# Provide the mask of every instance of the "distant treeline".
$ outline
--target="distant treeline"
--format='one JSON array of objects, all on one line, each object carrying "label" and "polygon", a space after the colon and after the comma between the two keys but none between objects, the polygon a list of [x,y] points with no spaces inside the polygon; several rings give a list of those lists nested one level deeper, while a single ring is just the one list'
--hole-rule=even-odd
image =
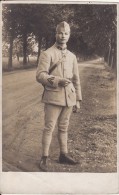
[{"label": "distant treeline", "polygon": [[116,48],[117,42],[116,38],[117,28],[117,8],[116,4],[99,4],[101,5],[94,4],[90,5],[84,4],[3,4],[3,9],[2,14],[3,24],[2,33],[3,37],[2,41],[3,45],[3,56],[8,56],[8,67],[9,71],[12,67],[13,56],[16,55],[17,59],[21,56],[23,56],[23,64],[26,68],[28,60],[28,55],[37,55],[37,63],[38,61],[41,50],[47,49],[50,46],[55,42],[55,31],[56,25],[60,22],[65,20],[70,24],[71,28],[71,37],[68,44],[68,48],[74,52],[79,56],[83,56],[84,60],[94,55],[104,57],[104,59],[111,67],[116,69],[117,65],[117,46]]}]

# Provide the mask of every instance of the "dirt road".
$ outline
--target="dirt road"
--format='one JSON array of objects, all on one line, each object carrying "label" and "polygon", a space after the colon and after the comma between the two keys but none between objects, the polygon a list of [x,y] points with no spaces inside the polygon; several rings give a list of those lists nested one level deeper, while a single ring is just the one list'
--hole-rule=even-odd
[{"label": "dirt road", "polygon": [[[99,58],[98,60],[90,61],[80,64],[79,65],[82,89],[83,99],[81,106],[80,113],[72,114],[69,129],[69,136],[68,145],[70,154],[81,162],[77,166],[61,165],[57,162],[59,154],[59,149],[57,137],[57,130],[56,128],[53,134],[53,138],[50,150],[50,157],[49,162],[51,171],[60,172],[64,171],[69,172],[116,172],[116,145],[117,141],[116,110],[116,81],[113,74],[106,68]],[[32,69],[33,70],[22,70],[3,74],[3,126],[2,130],[3,134],[3,171],[41,171],[38,166],[41,155],[41,140],[44,121],[43,104],[40,102],[43,89],[41,85],[36,82],[35,78],[36,70]]]}]

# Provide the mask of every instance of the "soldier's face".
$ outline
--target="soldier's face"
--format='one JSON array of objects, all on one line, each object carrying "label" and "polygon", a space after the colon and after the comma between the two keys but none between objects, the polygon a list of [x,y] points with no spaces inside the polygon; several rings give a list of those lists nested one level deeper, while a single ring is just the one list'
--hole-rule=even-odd
[{"label": "soldier's face", "polygon": [[70,36],[70,32],[64,29],[61,29],[57,31],[56,34],[56,39],[57,43],[62,44],[66,44],[68,41]]}]

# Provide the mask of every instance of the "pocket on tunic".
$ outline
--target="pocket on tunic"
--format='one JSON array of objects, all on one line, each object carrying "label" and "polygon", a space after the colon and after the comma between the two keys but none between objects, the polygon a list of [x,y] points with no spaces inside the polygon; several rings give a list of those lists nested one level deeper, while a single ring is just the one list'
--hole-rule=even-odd
[{"label": "pocket on tunic", "polygon": [[71,101],[75,101],[76,97],[75,89],[73,85],[73,83],[70,83],[66,88],[67,93],[68,97],[68,99],[69,97]]},{"label": "pocket on tunic", "polygon": [[66,86],[68,87],[66,87],[68,92],[71,93],[75,93],[75,89],[72,82],[70,83],[68,83],[70,84]]},{"label": "pocket on tunic", "polygon": [[72,84],[71,90],[74,94],[75,93],[75,89],[73,85]]}]

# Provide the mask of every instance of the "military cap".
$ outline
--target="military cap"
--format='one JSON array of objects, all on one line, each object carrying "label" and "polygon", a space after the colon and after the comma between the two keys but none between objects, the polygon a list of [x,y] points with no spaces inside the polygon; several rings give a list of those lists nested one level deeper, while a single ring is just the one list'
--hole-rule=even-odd
[{"label": "military cap", "polygon": [[56,28],[56,32],[57,32],[62,29],[66,31],[70,32],[70,27],[68,23],[64,21],[60,23],[59,23]]}]

